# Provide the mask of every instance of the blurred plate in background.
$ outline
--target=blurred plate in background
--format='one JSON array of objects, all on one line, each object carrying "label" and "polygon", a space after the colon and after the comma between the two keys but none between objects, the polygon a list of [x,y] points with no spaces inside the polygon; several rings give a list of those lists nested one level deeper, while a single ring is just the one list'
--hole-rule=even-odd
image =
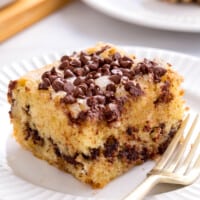
[{"label": "blurred plate in background", "polygon": [[14,0],[0,0],[0,8],[4,6],[5,6],[13,1]]},{"label": "blurred plate in background", "polygon": [[153,28],[168,30],[188,32],[200,32],[200,4],[172,4],[165,2],[161,0],[108,0],[110,1],[104,0],[99,1],[93,0],[82,0],[87,4],[92,7],[102,12],[103,13],[118,19],[128,22]]}]

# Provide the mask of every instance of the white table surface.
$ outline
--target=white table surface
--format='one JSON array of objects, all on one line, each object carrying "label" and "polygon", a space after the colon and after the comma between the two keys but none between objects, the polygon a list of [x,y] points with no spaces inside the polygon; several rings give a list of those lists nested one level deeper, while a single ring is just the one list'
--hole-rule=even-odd
[{"label": "white table surface", "polygon": [[25,58],[29,58],[33,56],[52,52],[91,46],[99,41],[103,41],[120,45],[131,45],[142,46],[166,49],[182,52],[200,57],[200,33],[185,33],[156,30],[135,25],[116,20],[101,13],[89,7],[80,1],[74,1],[69,5],[46,18],[8,40],[0,44],[0,66],[11,63],[11,62]]}]

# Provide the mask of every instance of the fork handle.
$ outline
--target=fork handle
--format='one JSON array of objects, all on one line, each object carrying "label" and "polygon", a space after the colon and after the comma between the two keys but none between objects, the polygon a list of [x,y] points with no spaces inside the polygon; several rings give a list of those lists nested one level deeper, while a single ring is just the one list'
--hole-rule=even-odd
[{"label": "fork handle", "polygon": [[138,187],[126,196],[123,200],[142,200],[155,185],[159,183],[160,180],[160,176],[158,175],[151,175],[145,179]]}]

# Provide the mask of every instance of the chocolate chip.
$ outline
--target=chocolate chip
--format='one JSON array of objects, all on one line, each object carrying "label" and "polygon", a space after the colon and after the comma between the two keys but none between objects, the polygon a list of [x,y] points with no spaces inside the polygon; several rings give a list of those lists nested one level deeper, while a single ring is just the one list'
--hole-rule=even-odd
[{"label": "chocolate chip", "polygon": [[97,99],[94,97],[89,97],[87,100],[87,105],[90,107],[94,107],[97,103]]},{"label": "chocolate chip", "polygon": [[59,76],[55,75],[51,75],[50,74],[49,79],[51,83],[51,85],[54,81],[55,80],[58,78],[61,78]]},{"label": "chocolate chip", "polygon": [[64,82],[60,79],[58,78],[54,80],[52,84],[52,87],[56,92],[61,91],[62,91],[64,87]]},{"label": "chocolate chip", "polygon": [[94,62],[99,63],[100,57],[99,55],[95,54],[94,53],[92,57],[91,58],[91,59],[94,63],[96,63]]},{"label": "chocolate chip", "polygon": [[131,126],[129,126],[126,131],[126,132],[128,135],[132,135],[134,132],[138,132],[140,130],[138,128]]},{"label": "chocolate chip", "polygon": [[77,158],[78,154],[73,155],[75,156],[65,155],[63,153],[62,157],[64,160],[70,164],[77,166],[77,165],[81,165],[82,167],[82,164],[80,162],[76,161],[76,156]]},{"label": "chocolate chip", "polygon": [[118,75],[122,76],[123,74],[123,72],[118,68],[116,69],[112,69],[111,71],[112,75]]},{"label": "chocolate chip", "polygon": [[84,96],[85,96],[83,91],[80,87],[76,87],[74,91],[73,96],[76,98],[84,98]]},{"label": "chocolate chip", "polygon": [[100,76],[101,78],[101,73],[95,73],[94,78],[95,79],[99,78]]},{"label": "chocolate chip", "polygon": [[160,103],[168,103],[173,100],[174,97],[172,93],[164,91],[165,92],[162,92],[159,96],[154,102],[155,106],[156,105]]},{"label": "chocolate chip", "polygon": [[161,77],[168,71],[166,69],[159,67],[155,67],[153,71],[154,75],[154,82],[156,82],[156,83],[161,81]]},{"label": "chocolate chip", "polygon": [[80,123],[86,120],[88,115],[88,112],[86,111],[81,111],[76,119],[76,122],[79,123]]},{"label": "chocolate chip", "polygon": [[76,102],[76,99],[71,95],[66,95],[65,97],[61,99],[61,103],[62,102],[66,104],[72,104]]},{"label": "chocolate chip", "polygon": [[43,81],[44,82],[39,83],[38,89],[41,90],[47,90],[51,84],[49,79],[48,78],[44,78]]},{"label": "chocolate chip", "polygon": [[125,76],[129,78],[131,81],[134,77],[134,72],[132,70],[124,68],[125,69],[121,69],[123,73],[123,76]]},{"label": "chocolate chip", "polygon": [[101,104],[105,104],[106,99],[105,96],[99,95],[98,95],[95,97],[98,103]]},{"label": "chocolate chip", "polygon": [[106,102],[107,104],[110,103],[114,102],[116,99],[113,91],[106,91],[104,94],[106,98]]},{"label": "chocolate chip", "polygon": [[80,59],[83,65],[89,64],[88,63],[90,59],[90,58],[86,52],[81,52],[80,55]]},{"label": "chocolate chip", "polygon": [[101,93],[98,93],[101,91],[99,86],[95,85],[94,89],[93,90],[93,95],[97,95]]},{"label": "chocolate chip", "polygon": [[111,122],[115,121],[119,119],[119,116],[120,114],[116,104],[111,103],[107,105],[104,112],[104,118],[107,122]]},{"label": "chocolate chip", "polygon": [[83,159],[89,160],[93,160],[97,159],[100,155],[100,148],[93,148],[89,150],[90,154],[90,155],[83,154],[81,155],[85,158]]},{"label": "chocolate chip", "polygon": [[119,144],[118,140],[113,136],[109,136],[106,141],[104,145],[104,149],[103,153],[105,157],[112,157],[115,152],[117,152],[117,151]]},{"label": "chocolate chip", "polygon": [[51,75],[49,71],[47,71],[43,73],[41,77],[43,81],[46,77],[47,78],[49,79],[50,75]]},{"label": "chocolate chip", "polygon": [[93,94],[92,90],[89,88],[86,92],[86,94],[84,94],[88,97],[91,97]]},{"label": "chocolate chip", "polygon": [[107,45],[103,47],[95,53],[97,54],[95,55],[100,55],[101,54],[106,50],[110,48],[111,47]]},{"label": "chocolate chip", "polygon": [[121,81],[122,84],[126,84],[128,81],[129,80],[128,77],[124,76],[122,76]]},{"label": "chocolate chip", "polygon": [[123,68],[130,68],[132,65],[133,64],[132,60],[126,58],[129,58],[127,57],[123,57],[123,58],[119,60],[120,66]]},{"label": "chocolate chip", "polygon": [[72,66],[77,67],[81,67],[81,61],[77,59],[73,59],[70,63]]},{"label": "chocolate chip", "polygon": [[82,79],[79,77],[78,77],[74,80],[73,84],[76,86],[81,84],[82,83]]},{"label": "chocolate chip", "polygon": [[159,154],[163,154],[167,148],[172,139],[180,127],[181,123],[180,121],[179,123],[176,127],[172,126],[168,134],[169,137],[161,144],[159,146],[158,150]]},{"label": "chocolate chip", "polygon": [[67,68],[68,66],[69,68],[69,61],[65,60],[67,61],[61,63],[58,68],[58,69],[63,70]]},{"label": "chocolate chip", "polygon": [[121,79],[121,76],[119,75],[112,75],[108,78],[116,84],[119,84]]},{"label": "chocolate chip", "polygon": [[64,78],[69,78],[75,76],[73,72],[69,69],[65,69],[64,72]]},{"label": "chocolate chip", "polygon": [[98,69],[98,63],[97,62],[95,63],[89,64],[88,66],[91,70],[95,70]]},{"label": "chocolate chip", "polygon": [[94,79],[86,79],[86,81],[85,81],[87,85],[94,84],[95,80],[94,82]]},{"label": "chocolate chip", "polygon": [[121,54],[118,52],[116,52],[112,57],[113,60],[119,60],[121,58]]},{"label": "chocolate chip", "polygon": [[84,74],[84,68],[76,68],[72,71],[78,76],[83,76]]},{"label": "chocolate chip", "polygon": [[130,68],[132,66],[132,62],[131,62],[127,60],[120,60],[120,62],[119,62],[121,67],[126,68]]},{"label": "chocolate chip", "polygon": [[101,71],[102,75],[110,75],[110,71],[109,68],[102,68]]},{"label": "chocolate chip", "polygon": [[143,63],[138,63],[134,70],[134,74],[137,75],[142,74],[140,75],[144,75],[152,72],[154,71],[149,67],[148,68],[147,64]]},{"label": "chocolate chip", "polygon": [[89,67],[86,65],[84,67],[85,75],[87,75],[90,71]]},{"label": "chocolate chip", "polygon": [[39,134],[38,130],[31,128],[29,124],[26,124],[26,135],[25,140],[32,140],[33,143],[39,145],[39,146],[43,146],[45,141],[44,140]]},{"label": "chocolate chip", "polygon": [[169,81],[165,81],[163,85],[161,87],[161,93],[158,97],[154,102],[155,105],[157,105],[161,103],[168,103],[173,100],[174,96],[173,95],[170,91],[170,83]]},{"label": "chocolate chip", "polygon": [[[92,83],[89,84],[89,88],[92,89],[96,88],[95,87],[95,82],[93,81],[94,82],[89,81]],[[92,80],[94,79],[89,79]]]},{"label": "chocolate chip", "polygon": [[111,83],[112,84],[108,84],[106,87],[106,90],[116,92],[116,86],[115,85]]},{"label": "chocolate chip", "polygon": [[171,85],[169,81],[165,81],[161,87],[161,91],[167,91],[165,92],[169,91],[170,87],[170,85]]},{"label": "chocolate chip", "polygon": [[86,83],[81,83],[79,86],[82,90],[84,93],[85,94],[86,94],[88,87]]},{"label": "chocolate chip", "polygon": [[71,59],[69,56],[65,55],[61,57],[61,62],[68,61],[72,60]]},{"label": "chocolate chip", "polygon": [[109,70],[110,66],[109,64],[105,64],[101,67],[104,68],[108,68]]},{"label": "chocolate chip", "polygon": [[108,57],[104,58],[104,63],[106,64],[110,64],[112,61],[112,59]]},{"label": "chocolate chip", "polygon": [[144,59],[144,61],[137,64],[137,65],[134,70],[134,74],[136,75],[140,75],[151,74],[153,75],[153,80],[156,84],[157,83],[161,81],[161,77],[164,76],[167,71],[166,69],[158,66],[158,64],[153,61],[146,59]]},{"label": "chocolate chip", "polygon": [[125,90],[129,92],[131,95],[131,96],[136,97],[143,95],[144,93],[141,88],[139,84],[137,82],[136,86],[133,82],[127,82],[124,86]]},{"label": "chocolate chip", "polygon": [[57,75],[57,72],[54,66],[50,71],[51,75]]},{"label": "chocolate chip", "polygon": [[91,160],[93,160],[100,156],[100,148],[93,148],[89,150],[91,151],[90,152],[91,156],[90,155]]},{"label": "chocolate chip", "polygon": [[73,84],[69,82],[65,82],[63,88],[64,91],[68,93],[66,94],[69,94],[73,92],[75,87],[74,86]]},{"label": "chocolate chip", "polygon": [[111,69],[118,69],[119,67],[120,66],[118,61],[112,61],[110,65],[111,67]]},{"label": "chocolate chip", "polygon": [[136,161],[139,157],[139,153],[135,146],[131,146],[125,145],[127,146],[123,147],[123,149],[119,151],[118,157],[121,159],[125,159],[129,161],[130,162]]},{"label": "chocolate chip", "polygon": [[147,124],[143,127],[143,131],[146,132],[150,132],[152,130],[149,124]]},{"label": "chocolate chip", "polygon": [[25,107],[23,109],[27,116],[30,116],[30,105],[28,104],[29,105],[25,105]]}]

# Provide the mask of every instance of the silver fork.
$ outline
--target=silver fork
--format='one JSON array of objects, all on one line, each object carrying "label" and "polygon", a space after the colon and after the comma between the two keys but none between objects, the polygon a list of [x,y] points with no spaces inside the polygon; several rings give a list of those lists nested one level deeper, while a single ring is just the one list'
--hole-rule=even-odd
[{"label": "silver fork", "polygon": [[[183,140],[183,134],[189,119],[189,115],[187,115],[182,124],[179,130],[176,134],[172,141],[163,155],[154,168],[148,173],[148,177],[133,191],[124,198],[124,200],[139,200],[143,199],[146,195],[156,184],[161,183],[165,183],[185,185],[189,185],[193,183],[200,175],[200,153],[198,150],[200,143],[200,132],[198,133],[194,143],[192,144],[189,152],[187,153],[186,149],[188,146],[198,120],[198,115],[197,115],[189,128],[189,130],[186,134]],[[188,154],[184,157],[184,153]]]}]

